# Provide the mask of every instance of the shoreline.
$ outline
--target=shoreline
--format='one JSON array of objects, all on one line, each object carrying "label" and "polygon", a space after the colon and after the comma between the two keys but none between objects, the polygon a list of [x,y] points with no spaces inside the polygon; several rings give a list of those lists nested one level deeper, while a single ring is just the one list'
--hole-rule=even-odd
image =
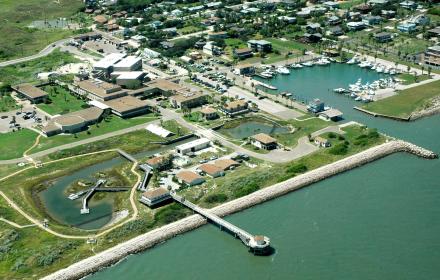
[{"label": "shoreline", "polygon": [[[211,212],[219,216],[224,216],[241,211],[250,207],[281,196],[301,188],[330,177],[366,164],[389,155],[400,152],[406,152],[427,159],[434,159],[439,157],[435,153],[407,142],[399,140],[393,140],[368,149],[364,151],[297,176],[280,183],[278,183],[245,196],[210,209]],[[92,256],[73,264],[66,268],[62,269],[42,278],[43,280],[68,279],[80,279],[101,269],[115,264],[130,255],[144,251],[171,238],[194,229],[206,223],[206,220],[199,215],[196,214],[172,223],[138,236]]]}]

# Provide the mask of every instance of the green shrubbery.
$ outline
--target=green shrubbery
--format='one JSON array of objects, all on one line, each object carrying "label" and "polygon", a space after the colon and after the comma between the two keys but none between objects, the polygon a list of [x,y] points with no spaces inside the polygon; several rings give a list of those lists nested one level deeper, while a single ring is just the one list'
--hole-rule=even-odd
[{"label": "green shrubbery", "polygon": [[376,129],[372,129],[370,130],[368,130],[367,133],[357,136],[353,142],[354,145],[360,146],[364,146],[368,145],[371,141],[372,140],[376,140],[380,136]]},{"label": "green shrubbery", "polygon": [[206,203],[221,203],[227,201],[228,197],[226,194],[211,194],[204,199]]},{"label": "green shrubbery", "polygon": [[343,155],[347,154],[348,150],[349,143],[346,141],[342,142],[344,143],[339,143],[334,146],[333,147],[329,149],[329,153],[335,155]]}]

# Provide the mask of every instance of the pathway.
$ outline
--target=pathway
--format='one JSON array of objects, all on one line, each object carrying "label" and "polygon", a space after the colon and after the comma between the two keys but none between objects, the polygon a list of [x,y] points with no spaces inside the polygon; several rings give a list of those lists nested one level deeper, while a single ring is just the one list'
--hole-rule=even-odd
[{"label": "pathway", "polygon": [[25,228],[30,227],[37,226],[36,224],[20,225],[14,222],[1,217],[0,216],[0,221],[2,221],[16,228],[22,229]]},{"label": "pathway", "polygon": [[13,65],[20,63],[25,62],[39,58],[46,56],[52,52],[57,48],[61,46],[66,42],[70,40],[70,38],[66,39],[64,39],[54,42],[47,46],[37,54],[26,57],[11,60],[2,62],[0,62],[0,67],[3,67]]}]

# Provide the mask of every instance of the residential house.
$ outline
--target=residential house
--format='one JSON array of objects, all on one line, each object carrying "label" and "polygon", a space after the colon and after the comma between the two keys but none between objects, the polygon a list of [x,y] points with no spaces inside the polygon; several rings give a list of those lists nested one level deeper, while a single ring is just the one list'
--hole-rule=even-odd
[{"label": "residential house", "polygon": [[321,31],[321,25],[318,23],[310,23],[306,25],[306,31],[309,33],[320,33]]},{"label": "residential house", "polygon": [[349,22],[346,24],[348,29],[354,31],[358,31],[366,28],[366,24],[363,22]]},{"label": "residential house", "polygon": [[440,38],[440,26],[438,26],[434,28],[427,31],[429,37],[432,37],[430,38],[435,37]]},{"label": "residential house", "polygon": [[222,108],[223,112],[229,116],[235,116],[240,114],[244,114],[249,112],[248,103],[244,100],[234,100],[236,101],[229,102],[225,104]]},{"label": "residential house", "polygon": [[264,133],[260,133],[251,137],[251,144],[258,148],[266,150],[269,150],[276,149],[278,145],[276,139]]},{"label": "residential house", "polygon": [[322,34],[318,33],[314,33],[312,34],[308,33],[304,33],[303,38],[303,40],[307,43],[316,43],[322,40]]},{"label": "residential house", "polygon": [[329,17],[327,21],[328,24],[331,25],[336,25],[341,23],[342,22],[340,18],[337,16],[333,15]]},{"label": "residential house", "polygon": [[383,19],[379,16],[375,16],[369,15],[370,16],[365,16],[362,20],[362,22],[366,24],[367,25],[376,25],[381,23]]},{"label": "residential house", "polygon": [[228,170],[232,169],[240,165],[238,162],[231,159],[219,159],[214,162],[214,165],[220,168],[225,171]]},{"label": "residential house", "polygon": [[224,175],[225,174],[223,169],[213,164],[207,163],[199,166],[198,169],[199,170],[204,173],[213,178],[219,177]]},{"label": "residential house", "polygon": [[343,29],[339,26],[333,26],[328,29],[328,34],[332,36],[340,36],[344,34],[344,33]]},{"label": "residential house", "polygon": [[392,37],[391,33],[387,32],[382,32],[374,34],[374,38],[377,42],[382,43],[388,42],[392,41]]},{"label": "residential house", "polygon": [[236,58],[241,59],[245,59],[253,56],[253,54],[252,49],[248,48],[241,48],[239,49],[234,49],[233,52],[233,56]]},{"label": "residential house", "polygon": [[248,48],[249,48],[253,50],[255,52],[271,52],[272,50],[272,45],[269,41],[263,40],[250,40],[247,42]]},{"label": "residential house", "polygon": [[411,33],[416,31],[416,24],[407,22],[406,22],[399,24],[397,27],[398,30],[403,33]]},{"label": "residential house", "polygon": [[426,51],[422,54],[422,62],[427,65],[432,66],[433,66],[436,68],[440,67],[440,45],[435,45],[437,46],[428,47]]},{"label": "residential house", "polygon": [[219,116],[216,109],[213,108],[209,106],[202,108],[200,112],[201,112],[202,116],[207,120],[212,120],[218,118]]},{"label": "residential house", "polygon": [[413,1],[402,1],[404,2],[400,2],[399,5],[403,8],[407,9],[414,10],[417,8],[417,4]]}]

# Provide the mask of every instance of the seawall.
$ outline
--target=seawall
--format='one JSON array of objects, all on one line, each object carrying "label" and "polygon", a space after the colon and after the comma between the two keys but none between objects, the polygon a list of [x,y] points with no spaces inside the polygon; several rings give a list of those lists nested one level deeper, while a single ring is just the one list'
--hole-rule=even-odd
[{"label": "seawall", "polygon": [[[407,152],[423,158],[430,159],[439,158],[436,154],[428,150],[419,147],[410,143],[398,140],[388,142],[324,166],[282,182],[260,190],[249,195],[226,203],[211,209],[212,212],[220,216],[231,214],[280,196],[319,181],[365,164],[397,152]],[[83,260],[43,278],[44,280],[79,279],[100,269],[116,263],[131,254],[137,253],[154,246],[168,239],[196,228],[206,223],[205,219],[196,214],[181,220],[146,233],[104,251],[96,255]]]}]

